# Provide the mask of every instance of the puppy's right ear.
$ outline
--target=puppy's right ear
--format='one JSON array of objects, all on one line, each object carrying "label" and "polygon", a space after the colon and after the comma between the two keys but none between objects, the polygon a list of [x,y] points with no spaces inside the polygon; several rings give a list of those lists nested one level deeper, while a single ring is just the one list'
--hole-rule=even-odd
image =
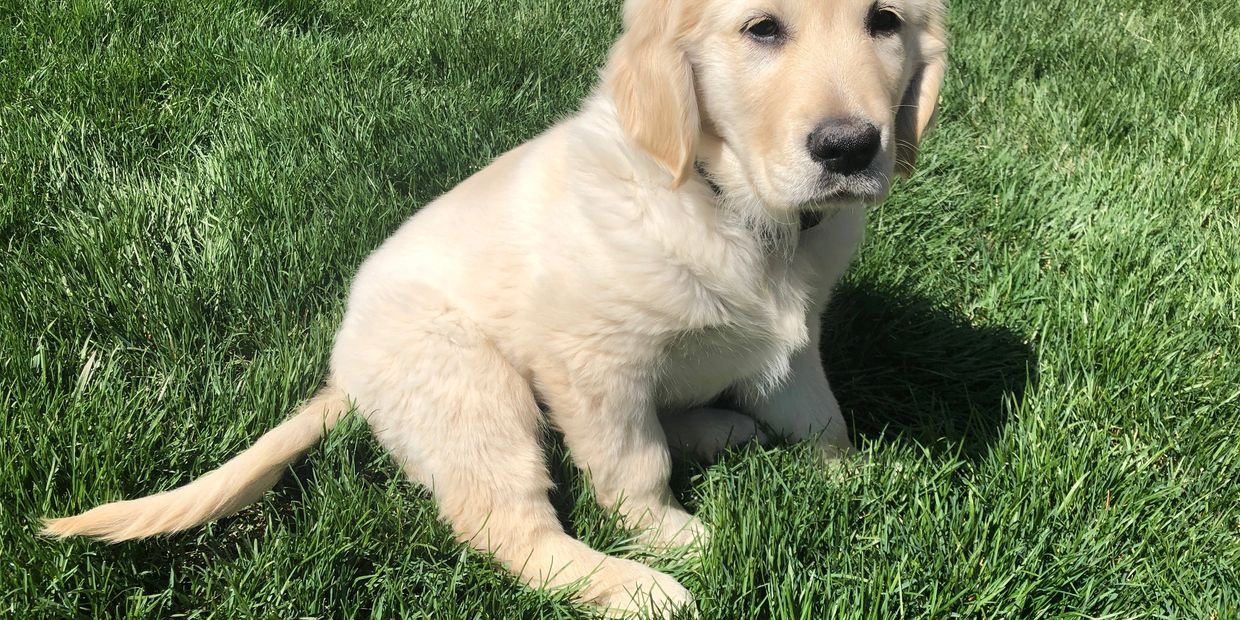
[{"label": "puppy's right ear", "polygon": [[625,32],[612,49],[603,76],[603,91],[614,101],[622,128],[629,139],[668,169],[673,177],[673,186],[678,186],[692,173],[700,125],[691,65],[679,44],[682,27],[680,0],[628,0],[624,7]]}]

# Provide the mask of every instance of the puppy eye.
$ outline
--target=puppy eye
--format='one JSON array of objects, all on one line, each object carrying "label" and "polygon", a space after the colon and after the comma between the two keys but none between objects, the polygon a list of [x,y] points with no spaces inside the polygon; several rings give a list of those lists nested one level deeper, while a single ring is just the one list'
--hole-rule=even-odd
[{"label": "puppy eye", "polygon": [[778,21],[770,17],[760,17],[746,24],[743,31],[749,36],[754,39],[763,42],[773,42],[783,35],[783,30]]},{"label": "puppy eye", "polygon": [[882,37],[894,34],[898,32],[902,25],[902,21],[896,13],[888,9],[880,9],[876,7],[870,13],[867,23],[867,30],[872,37]]}]

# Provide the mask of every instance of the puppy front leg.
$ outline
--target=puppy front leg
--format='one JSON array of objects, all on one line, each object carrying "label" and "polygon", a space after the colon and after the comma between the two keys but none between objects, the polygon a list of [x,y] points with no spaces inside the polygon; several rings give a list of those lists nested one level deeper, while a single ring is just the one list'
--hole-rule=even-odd
[{"label": "puppy front leg", "polygon": [[543,394],[550,408],[550,419],[562,432],[575,464],[588,474],[598,500],[605,508],[617,510],[628,528],[638,531],[642,541],[656,548],[672,548],[704,544],[708,532],[700,520],[686,512],[669,488],[671,462],[667,440],[652,403],[650,391],[643,381],[626,379],[624,371],[599,373],[576,377]]},{"label": "puppy front leg", "polygon": [[826,460],[835,460],[856,452],[850,439],[847,426],[825,373],[819,349],[819,315],[811,315],[808,327],[810,337],[807,345],[793,356],[790,376],[779,386],[765,390],[752,386],[742,386],[738,393],[744,404],[757,420],[765,424],[777,435],[792,441],[813,440]]}]

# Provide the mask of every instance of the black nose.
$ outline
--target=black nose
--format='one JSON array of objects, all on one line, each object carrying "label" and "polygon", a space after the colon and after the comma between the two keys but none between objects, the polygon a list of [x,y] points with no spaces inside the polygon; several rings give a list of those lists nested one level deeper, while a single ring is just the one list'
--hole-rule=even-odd
[{"label": "black nose", "polygon": [[880,146],[881,136],[879,130],[868,121],[852,118],[830,119],[822,122],[809,134],[807,144],[812,158],[830,171],[841,174],[851,174],[862,170],[869,166]]}]

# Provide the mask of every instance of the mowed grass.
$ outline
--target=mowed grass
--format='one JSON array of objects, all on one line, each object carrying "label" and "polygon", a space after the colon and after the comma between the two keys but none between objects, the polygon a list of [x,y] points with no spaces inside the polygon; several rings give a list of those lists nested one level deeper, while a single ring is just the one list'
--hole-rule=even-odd
[{"label": "mowed grass", "polygon": [[[526,590],[484,558],[455,544],[425,493],[408,485],[355,418],[338,429],[264,499],[233,518],[171,537],[116,545],[39,539],[37,518],[176,487],[226,460],[279,421],[320,382],[350,277],[364,256],[421,205],[576,107],[618,28],[618,2],[398,0],[0,0],[0,617],[266,617],[575,618],[589,613],[562,598]],[[957,0],[949,13],[954,45],[939,127],[925,146],[921,169],[872,214],[866,246],[828,314],[824,350],[839,398],[872,460],[837,474],[822,472],[803,448],[748,449],[708,469],[679,463],[675,486],[716,533],[702,560],[653,559],[696,592],[704,618],[1240,618],[1240,5],[1231,0],[1168,3],[1161,0]],[[605,551],[640,556],[555,448],[549,458],[562,484],[555,498],[579,536]]]}]

